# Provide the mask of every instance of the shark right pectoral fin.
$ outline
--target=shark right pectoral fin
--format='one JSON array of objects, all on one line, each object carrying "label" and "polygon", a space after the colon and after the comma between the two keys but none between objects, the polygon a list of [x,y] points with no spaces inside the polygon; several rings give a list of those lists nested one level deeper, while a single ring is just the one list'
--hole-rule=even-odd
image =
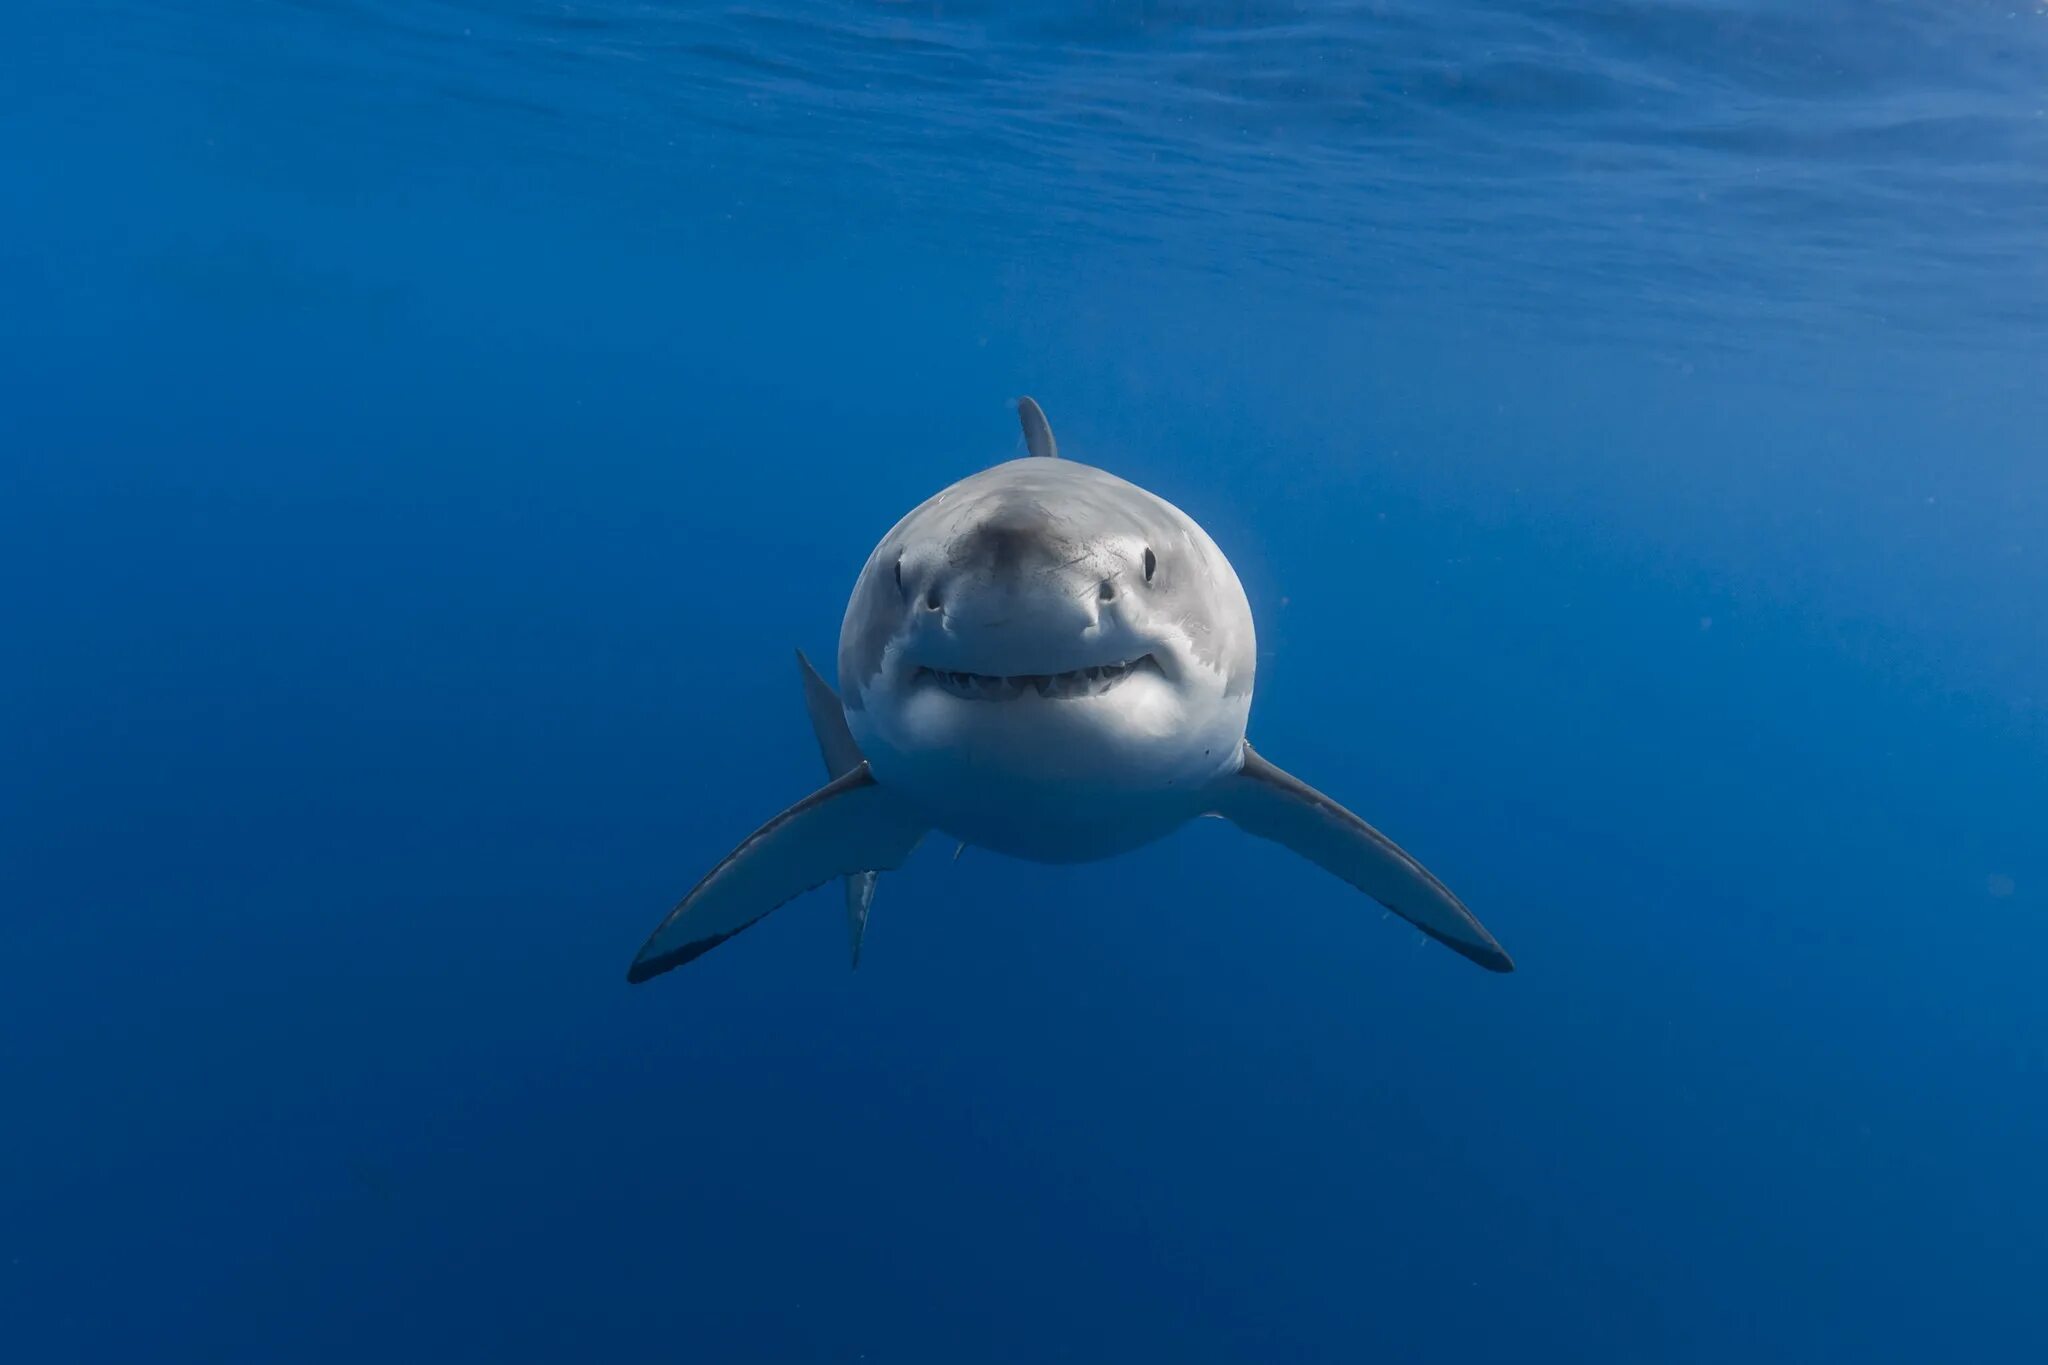
[{"label": "shark right pectoral fin", "polygon": [[1348,809],[1257,755],[1247,743],[1243,768],[1217,785],[1214,810],[1248,832],[1280,844],[1344,880],[1465,957],[1495,972],[1513,971],[1511,958],[1455,895],[1416,860]]},{"label": "shark right pectoral fin", "polygon": [[638,983],[694,959],[743,930],[795,896],[839,877],[851,877],[899,867],[926,831],[924,826],[877,783],[863,762],[757,829],[697,884],[658,926],[629,967],[628,981]]}]

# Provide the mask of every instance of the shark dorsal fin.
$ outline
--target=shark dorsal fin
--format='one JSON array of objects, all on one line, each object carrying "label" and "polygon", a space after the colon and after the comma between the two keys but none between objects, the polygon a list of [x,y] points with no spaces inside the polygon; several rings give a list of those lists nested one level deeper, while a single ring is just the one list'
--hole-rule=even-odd
[{"label": "shark dorsal fin", "polygon": [[1058,458],[1057,445],[1045,415],[1034,399],[1027,396],[1018,400],[1018,412],[1029,455],[1033,457]]}]

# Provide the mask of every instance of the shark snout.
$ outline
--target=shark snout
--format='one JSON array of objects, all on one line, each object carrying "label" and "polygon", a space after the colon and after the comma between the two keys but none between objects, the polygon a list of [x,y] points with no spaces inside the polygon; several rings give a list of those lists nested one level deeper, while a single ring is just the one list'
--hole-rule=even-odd
[{"label": "shark snout", "polygon": [[926,593],[924,607],[948,633],[988,632],[1009,629],[1059,636],[1083,634],[1101,625],[1104,607],[1114,598],[1104,596],[1099,588],[1072,585],[1046,575],[1023,576],[969,576],[934,583]]},{"label": "shark snout", "polygon": [[1128,663],[1153,649],[1142,588],[1123,535],[1081,526],[1074,515],[1051,510],[1039,496],[1013,491],[957,509],[949,534],[936,544],[912,546],[892,564],[906,627],[899,658],[912,667],[998,676],[1031,676]]},{"label": "shark snout", "polygon": [[916,619],[904,657],[911,665],[998,675],[1032,675],[1125,662],[1146,654],[1154,644],[1126,620],[1116,584],[1041,571],[1022,575],[967,575],[933,581],[914,610]]},{"label": "shark snout", "polygon": [[1089,556],[1057,535],[1039,507],[1010,504],[993,508],[954,541],[945,564],[927,581],[922,605],[956,629],[994,629],[1022,620],[1042,628],[1078,630],[1094,627],[1102,603],[1111,599],[1088,570]]}]

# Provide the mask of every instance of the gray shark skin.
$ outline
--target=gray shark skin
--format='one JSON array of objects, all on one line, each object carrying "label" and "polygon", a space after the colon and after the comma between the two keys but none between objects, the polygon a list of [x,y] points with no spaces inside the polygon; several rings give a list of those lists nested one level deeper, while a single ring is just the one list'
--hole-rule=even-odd
[{"label": "gray shark skin", "polygon": [[880,873],[899,867],[927,832],[1043,863],[1092,861],[1132,850],[1199,816],[1220,816],[1317,864],[1467,958],[1496,973],[1514,970],[1502,947],[1439,880],[1373,826],[1256,753],[1246,739],[1257,651],[1250,605],[1228,558],[1192,519],[1165,500],[1103,470],[1062,458],[1042,410],[1028,397],[1017,405],[1028,454],[960,480],[912,510],[874,548],[852,589],[838,644],[838,695],[799,653],[806,704],[830,782],[755,831],[698,883],[654,930],[627,972],[638,983],[700,956],[804,891],[844,878],[851,952],[856,965]]}]

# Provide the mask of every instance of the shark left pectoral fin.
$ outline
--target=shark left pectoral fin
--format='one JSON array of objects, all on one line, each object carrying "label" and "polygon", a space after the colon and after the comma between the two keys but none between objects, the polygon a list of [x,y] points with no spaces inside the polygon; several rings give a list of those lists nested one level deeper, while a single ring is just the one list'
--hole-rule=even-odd
[{"label": "shark left pectoral fin", "polygon": [[691,890],[653,932],[629,968],[628,981],[638,983],[696,958],[755,923],[786,901],[839,877],[854,877],[899,867],[927,830],[876,782],[864,761],[786,810],[750,835]]},{"label": "shark left pectoral fin", "polygon": [[1514,964],[1492,936],[1448,888],[1391,840],[1335,801],[1260,757],[1247,743],[1243,768],[1216,785],[1214,811],[1254,835],[1280,844],[1349,883],[1461,955],[1494,972],[1511,972]]}]

